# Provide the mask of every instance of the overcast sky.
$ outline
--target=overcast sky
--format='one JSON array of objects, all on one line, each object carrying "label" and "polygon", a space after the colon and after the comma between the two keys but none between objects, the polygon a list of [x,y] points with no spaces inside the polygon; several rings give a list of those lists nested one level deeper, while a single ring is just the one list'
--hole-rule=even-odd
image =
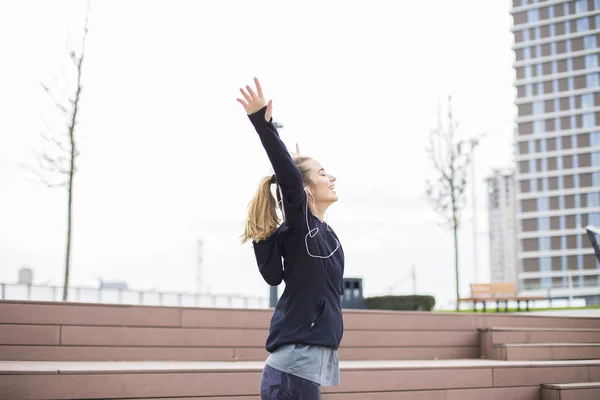
[{"label": "overcast sky", "polygon": [[[195,290],[197,240],[205,241],[203,280],[214,293],[266,295],[269,290],[258,274],[251,246],[238,244],[247,205],[261,177],[270,173],[269,163],[257,137],[236,99],[240,87],[259,77],[267,97],[274,100],[274,118],[283,123],[282,137],[291,149],[297,141],[303,154],[314,157],[336,176],[339,202],[330,208],[327,218],[340,237],[346,256],[346,276],[364,278],[365,295],[411,293],[410,267],[417,266],[417,293],[435,295],[439,305],[447,305],[454,292],[452,231],[438,226],[439,219],[425,199],[425,179],[435,177],[425,150],[430,129],[436,127],[437,102],[452,93],[461,137],[467,138],[492,128],[475,155],[478,202],[478,267],[481,282],[489,279],[486,188],[483,180],[495,168],[512,166],[514,100],[509,1],[362,1],[292,2],[277,1],[91,1],[80,116],[76,132],[81,154],[75,179],[72,284],[98,286],[98,279],[123,280],[136,289]],[[68,52],[71,47],[79,50],[85,11],[84,1],[8,1],[0,3],[0,116],[0,282],[15,282],[20,266],[33,267],[35,283],[62,283],[66,218],[66,191],[31,182],[21,164],[35,164],[35,153],[45,145],[39,132],[61,136],[66,130],[63,118],[38,83],[44,82],[60,91],[74,79]],[[467,209],[461,234],[461,293],[466,295],[474,275],[472,209]]]}]

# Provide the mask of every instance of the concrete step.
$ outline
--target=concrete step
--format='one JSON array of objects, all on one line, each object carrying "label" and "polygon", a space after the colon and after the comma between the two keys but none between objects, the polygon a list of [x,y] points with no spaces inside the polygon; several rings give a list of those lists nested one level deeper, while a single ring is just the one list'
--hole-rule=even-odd
[{"label": "concrete step", "polygon": [[505,343],[507,344],[494,345],[493,351],[494,359],[499,360],[514,361],[537,360],[589,360],[600,359],[600,343]]},{"label": "concrete step", "polygon": [[496,346],[504,344],[533,343],[600,343],[600,329],[590,328],[539,327],[520,328],[510,327],[490,327],[492,328],[480,329],[480,335],[481,355],[483,358],[496,359],[500,359],[498,353]]},{"label": "concrete step", "polygon": [[600,399],[600,382],[587,382],[585,383],[552,384],[542,384],[542,400],[595,400]]},{"label": "concrete step", "polygon": [[[181,399],[218,398],[222,400],[259,400],[259,383],[264,362],[16,362],[0,362],[0,392],[4,398],[12,400],[35,399],[39,400],[94,399]],[[463,400],[489,399],[539,400],[541,396],[541,384],[556,384],[600,381],[600,360],[586,361],[543,361],[509,362],[490,360],[458,360],[418,361],[353,361],[341,362],[341,387],[322,387],[323,399],[328,400],[356,400],[361,399],[384,400]]]}]

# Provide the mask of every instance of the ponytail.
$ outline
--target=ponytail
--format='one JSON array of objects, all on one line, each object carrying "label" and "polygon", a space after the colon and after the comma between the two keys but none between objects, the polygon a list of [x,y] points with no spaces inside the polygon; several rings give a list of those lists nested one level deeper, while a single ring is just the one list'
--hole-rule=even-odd
[{"label": "ponytail", "polygon": [[[259,186],[253,198],[248,206],[248,214],[244,228],[244,232],[241,238],[242,243],[252,240],[259,242],[269,237],[279,226],[280,220],[276,212],[277,202],[271,192],[271,184],[275,182],[274,176],[272,177],[265,177],[261,179]],[[277,192],[277,197],[279,200],[279,192]]]}]

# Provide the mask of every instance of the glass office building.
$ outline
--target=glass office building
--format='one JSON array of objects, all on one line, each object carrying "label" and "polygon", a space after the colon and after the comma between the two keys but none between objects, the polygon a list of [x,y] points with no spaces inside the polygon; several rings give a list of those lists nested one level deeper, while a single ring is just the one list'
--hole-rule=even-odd
[{"label": "glass office building", "polygon": [[591,244],[586,236],[585,225],[600,226],[600,64],[598,46],[600,39],[600,0],[553,1],[513,0],[512,6],[516,80],[517,129],[515,134],[516,148],[516,169],[515,180],[517,195],[518,282],[521,293],[550,293],[552,297],[582,297],[593,303],[600,302],[598,264]]}]

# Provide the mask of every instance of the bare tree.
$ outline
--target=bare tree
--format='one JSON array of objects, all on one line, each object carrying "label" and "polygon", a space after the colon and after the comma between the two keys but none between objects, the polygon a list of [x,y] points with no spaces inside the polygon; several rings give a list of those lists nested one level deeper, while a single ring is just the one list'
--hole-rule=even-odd
[{"label": "bare tree", "polygon": [[459,263],[458,240],[458,230],[460,226],[461,212],[465,205],[465,192],[467,168],[471,160],[472,151],[466,143],[455,139],[455,135],[458,124],[454,121],[452,111],[452,98],[448,96],[448,112],[446,121],[442,118],[441,107],[438,111],[438,127],[431,131],[429,145],[427,152],[436,172],[437,177],[434,182],[427,180],[427,195],[435,210],[443,219],[443,225],[449,227],[453,230],[454,240],[456,291],[456,308],[458,312],[460,295],[459,286]]},{"label": "bare tree", "polygon": [[[86,9],[84,27],[80,52],[71,49],[69,55],[74,67],[76,78],[75,87],[70,89],[71,93],[65,102],[61,100],[61,96],[47,84],[39,83],[65,118],[67,127],[65,134],[57,135],[41,133],[45,145],[38,155],[36,167],[25,167],[35,174],[38,181],[50,187],[59,187],[67,189],[67,228],[63,293],[63,301],[67,301],[69,284],[72,236],[73,208],[73,198],[74,176],[77,171],[76,161],[79,154],[76,137],[77,116],[80,110],[80,104],[82,89],[82,75],[86,41],[88,32],[89,0]],[[44,121],[45,126],[49,133],[53,131],[49,124]]]}]

